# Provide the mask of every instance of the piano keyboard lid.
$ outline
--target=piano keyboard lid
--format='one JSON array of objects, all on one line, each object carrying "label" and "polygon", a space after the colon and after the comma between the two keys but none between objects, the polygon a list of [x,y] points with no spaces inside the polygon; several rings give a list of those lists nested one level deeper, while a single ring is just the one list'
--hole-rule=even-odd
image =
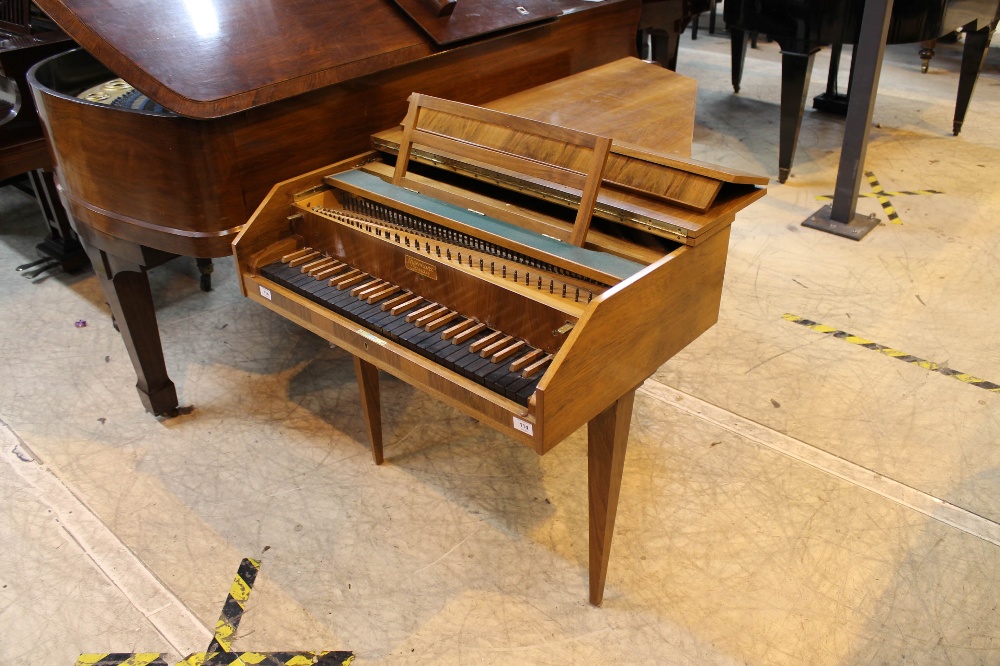
[{"label": "piano keyboard lid", "polygon": [[[456,0],[455,27],[440,31],[441,18],[416,22],[390,0],[211,0],[36,0],[36,4],[81,46],[119,76],[174,113],[195,118],[212,118],[227,115],[424,58],[442,50],[442,45],[601,5],[627,1],[609,0],[596,4],[587,0],[519,0]],[[414,0],[427,5],[448,4],[446,0]],[[451,25],[451,17],[443,17],[444,24]],[[425,34],[437,34],[435,42]]]}]

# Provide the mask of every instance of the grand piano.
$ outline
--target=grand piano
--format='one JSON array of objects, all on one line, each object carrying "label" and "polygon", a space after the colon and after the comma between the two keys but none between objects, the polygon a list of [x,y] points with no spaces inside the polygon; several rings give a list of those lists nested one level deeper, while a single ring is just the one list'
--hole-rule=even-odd
[{"label": "grand piano", "polygon": [[642,10],[637,38],[637,47],[639,56],[649,61],[655,61],[665,68],[674,71],[677,67],[677,63],[680,38],[692,17],[710,9],[710,0],[643,0]]},{"label": "grand piano", "polygon": [[150,413],[169,416],[178,408],[177,390],[167,373],[146,270],[179,255],[210,258],[231,255],[231,242],[275,182],[367,149],[370,134],[394,125],[406,113],[406,96],[414,90],[469,103],[481,103],[634,54],[640,0],[460,0],[456,3],[416,0],[346,0],[336,3],[313,0],[106,0],[37,0],[40,7],[83,48],[45,60],[30,71],[31,86],[54,152],[61,196],[96,271],[136,371],[139,398]]},{"label": "grand piano", "polygon": [[[865,0],[828,0],[806,3],[799,0],[728,0],[724,6],[724,18],[732,37],[732,79],[735,92],[739,92],[749,32],[765,34],[781,45],[782,67],[779,157],[779,181],[784,183],[790,174],[805,105],[814,56],[825,45],[857,44]],[[887,40],[891,44],[924,42],[962,29],[966,36],[953,130],[956,136],[961,129],[980,67],[984,59],[998,12],[998,0],[924,0],[919,2],[899,0],[894,3]]]}]

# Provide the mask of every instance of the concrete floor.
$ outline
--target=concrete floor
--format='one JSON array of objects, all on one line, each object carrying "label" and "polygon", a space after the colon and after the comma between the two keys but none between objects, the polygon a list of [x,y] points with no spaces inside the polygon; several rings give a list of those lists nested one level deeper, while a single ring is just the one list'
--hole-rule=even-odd
[{"label": "concrete floor", "polygon": [[[1000,52],[992,49],[960,138],[950,132],[959,50],[944,45],[925,76],[910,44],[888,50],[866,166],[888,191],[934,189],[942,194],[891,197],[902,224],[890,224],[873,198],[858,205],[886,222],[859,244],[798,226],[833,188],[844,121],[807,112],[792,178],[738,217],[733,232],[720,322],[648,380],[637,398],[604,606],[587,604],[586,444],[580,431],[543,458],[392,378],[382,383],[387,464],[376,468],[368,452],[350,357],[238,295],[232,261],[218,260],[213,293],[201,294],[193,261],[177,261],[151,273],[169,368],[189,415],[160,421],[143,412],[134,390],[134,376],[93,274],[55,275],[30,283],[12,270],[32,258],[42,229],[32,199],[11,188],[0,189],[0,444],[0,664],[72,664],[80,652],[165,652],[172,662],[207,645],[241,557],[261,557],[263,565],[234,645],[241,650],[354,650],[359,664],[473,663],[582,664],[998,664],[1000,656],[1000,394],[790,322],[783,315],[803,317],[982,379],[1000,383],[998,181],[1000,177]],[[779,59],[776,44],[751,52],[741,94],[729,89],[728,43],[722,35],[683,40],[679,71],[700,81],[695,157],[776,177]],[[826,53],[817,57],[814,88],[823,91]]]}]

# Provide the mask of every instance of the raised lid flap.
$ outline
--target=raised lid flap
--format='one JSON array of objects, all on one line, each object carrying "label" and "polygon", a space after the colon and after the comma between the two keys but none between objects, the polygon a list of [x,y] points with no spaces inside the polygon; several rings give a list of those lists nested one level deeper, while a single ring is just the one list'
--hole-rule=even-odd
[{"label": "raised lid flap", "polygon": [[394,0],[437,44],[443,45],[556,17],[562,12],[560,3],[547,0]]},{"label": "raised lid flap", "polygon": [[[683,150],[691,143],[657,141],[660,136],[672,138],[671,125],[688,132],[694,107],[685,103],[685,95],[694,96],[693,87],[688,88],[683,77],[633,59],[614,62],[486,105],[490,108],[561,126],[552,131],[570,129],[615,137],[604,173],[594,213],[601,217],[693,245],[732,221],[735,212],[760,196],[768,178],[708,164],[662,150],[662,146]],[[480,145],[581,172],[592,151],[562,141],[557,134],[545,136],[524,131],[516,125],[504,126],[470,117],[433,110],[420,115],[419,128],[428,132],[447,135],[470,144]],[[417,146],[412,159],[573,207],[580,201],[580,188],[565,187],[540,179],[526,171],[487,164],[443,147]],[[395,154],[404,136],[398,128],[374,135],[375,148]],[[626,138],[620,147],[619,136]]]}]

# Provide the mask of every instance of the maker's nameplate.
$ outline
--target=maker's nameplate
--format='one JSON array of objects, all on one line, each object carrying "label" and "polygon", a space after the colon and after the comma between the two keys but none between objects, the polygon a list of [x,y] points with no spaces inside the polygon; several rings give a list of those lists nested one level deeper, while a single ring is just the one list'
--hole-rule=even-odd
[{"label": "maker's nameplate", "polygon": [[427,262],[422,261],[410,255],[405,255],[405,267],[410,270],[431,279],[438,280],[436,266]]}]

